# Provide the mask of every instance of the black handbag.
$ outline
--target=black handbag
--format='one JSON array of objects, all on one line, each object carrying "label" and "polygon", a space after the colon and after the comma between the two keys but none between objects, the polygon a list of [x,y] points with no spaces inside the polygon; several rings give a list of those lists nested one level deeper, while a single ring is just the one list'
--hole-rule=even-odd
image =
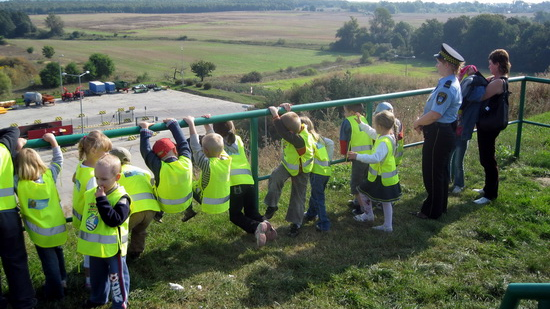
[{"label": "black handbag", "polygon": [[496,97],[491,98],[483,102],[480,107],[479,119],[477,123],[477,128],[484,131],[499,131],[503,130],[508,126],[509,98],[508,82],[506,78],[503,78],[503,92]]}]

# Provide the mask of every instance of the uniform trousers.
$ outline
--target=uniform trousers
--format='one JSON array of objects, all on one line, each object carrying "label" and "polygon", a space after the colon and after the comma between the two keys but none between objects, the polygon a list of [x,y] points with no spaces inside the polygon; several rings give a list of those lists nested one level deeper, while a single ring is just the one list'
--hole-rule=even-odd
[{"label": "uniform trousers", "polygon": [[433,220],[438,218],[447,211],[448,196],[450,173],[449,169],[451,154],[454,148],[456,135],[454,123],[448,124],[436,123],[423,127],[424,139],[424,143],[422,151],[422,168],[424,185],[428,195],[423,204],[420,212]]}]

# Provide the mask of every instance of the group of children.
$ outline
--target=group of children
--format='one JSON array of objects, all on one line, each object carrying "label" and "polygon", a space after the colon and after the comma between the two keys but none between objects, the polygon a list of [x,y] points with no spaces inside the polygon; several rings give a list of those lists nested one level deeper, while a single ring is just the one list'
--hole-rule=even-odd
[{"label": "group of children", "polygon": [[[73,176],[73,225],[78,232],[77,252],[84,255],[84,269],[90,296],[84,306],[90,308],[97,307],[107,303],[111,294],[113,308],[127,308],[130,279],[126,259],[134,260],[144,252],[147,227],[159,213],[184,213],[184,222],[196,215],[196,209],[209,214],[218,214],[229,210],[229,220],[248,233],[255,235],[257,246],[261,247],[277,237],[277,232],[269,221],[276,213],[283,186],[288,177],[292,179],[291,195],[285,219],[290,222],[289,237],[297,236],[303,224],[315,220],[317,231],[328,231],[331,225],[325,207],[325,189],[331,175],[331,165],[334,149],[334,142],[316,132],[312,121],[291,111],[291,104],[283,103],[282,110],[273,106],[269,107],[275,128],[283,140],[283,157],[280,165],[272,172],[264,202],[267,206],[265,214],[261,215],[256,207],[254,181],[242,139],[237,135],[232,121],[205,125],[206,135],[199,137],[192,116],[182,117],[190,132],[189,142],[185,137],[179,122],[172,118],[164,120],[164,124],[171,132],[176,142],[168,138],[159,139],[151,149],[152,123],[140,122],[140,152],[150,172],[132,165],[130,151],[120,147],[113,148],[110,139],[99,131],[92,131],[78,142],[78,148],[80,161]],[[374,119],[374,129],[367,124],[361,105],[345,106],[346,118],[341,128],[340,142],[342,151],[352,162],[351,189],[360,208],[355,210],[355,219],[362,221],[374,221],[372,202],[381,202],[384,213],[384,224],[373,228],[387,232],[392,232],[392,204],[401,194],[396,166],[402,150],[402,130],[393,115],[391,105],[385,102],[378,106]],[[14,184],[25,229],[36,247],[46,279],[44,287],[45,295],[53,299],[63,299],[67,275],[61,246],[67,241],[67,233],[64,216],[56,186],[56,180],[62,168],[63,156],[54,136],[48,133],[42,138],[51,144],[53,155],[51,165],[47,167],[34,149],[22,148],[24,140],[20,139],[15,162]],[[308,179],[311,185],[311,194],[307,211],[305,207]],[[201,170],[198,180],[193,181],[193,165]],[[194,209],[192,204],[194,198],[200,205]]]}]

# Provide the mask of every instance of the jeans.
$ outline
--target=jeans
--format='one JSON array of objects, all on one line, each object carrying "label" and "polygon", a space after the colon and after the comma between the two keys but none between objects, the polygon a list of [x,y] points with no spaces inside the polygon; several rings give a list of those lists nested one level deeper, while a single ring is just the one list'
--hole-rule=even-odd
[{"label": "jeans", "polygon": [[51,299],[60,299],[64,297],[64,289],[62,281],[66,280],[67,276],[63,251],[62,247],[60,246],[49,248],[44,248],[36,245],[37,252],[42,264],[42,268],[45,276],[44,294]]},{"label": "jeans", "polygon": [[112,308],[121,309],[127,308],[128,304],[128,297],[130,285],[130,277],[126,262],[126,257],[119,254],[116,254],[115,256],[107,258],[102,258],[90,256],[90,270],[91,290],[90,301],[99,304],[104,304],[108,302],[109,292],[111,292],[112,300]]},{"label": "jeans", "polygon": [[310,173],[311,195],[309,201],[309,207],[306,216],[312,218],[318,216],[319,219],[316,225],[319,230],[326,231],[330,229],[330,221],[328,217],[326,212],[325,195],[325,190],[330,177],[330,176],[321,175],[313,173]]},{"label": "jeans", "polygon": [[460,138],[456,138],[455,148],[452,155],[451,162],[450,170],[451,172],[450,176],[451,180],[455,186],[461,187],[465,187],[464,180],[464,160],[465,154],[468,148],[469,140],[461,140]]},{"label": "jeans", "polygon": [[[23,309],[32,308],[36,305],[35,292],[33,288],[28,267],[28,258],[25,246],[22,223],[18,212],[15,210],[0,211],[0,256],[2,260],[2,264],[10,292],[9,297],[9,301],[14,309]],[[6,303],[0,287],[0,306]]]}]

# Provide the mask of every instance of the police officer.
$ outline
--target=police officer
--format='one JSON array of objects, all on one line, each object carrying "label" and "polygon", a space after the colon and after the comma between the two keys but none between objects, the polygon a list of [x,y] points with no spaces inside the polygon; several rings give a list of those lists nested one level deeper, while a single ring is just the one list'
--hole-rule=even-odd
[{"label": "police officer", "polygon": [[460,54],[448,45],[443,42],[440,52],[434,55],[437,61],[436,67],[441,77],[437,86],[430,95],[425,105],[423,115],[414,122],[413,127],[418,132],[423,132],[424,142],[422,153],[422,168],[424,185],[428,195],[423,204],[420,212],[415,212],[411,214],[423,219],[438,219],[447,209],[449,178],[449,164],[453,148],[455,144],[455,137],[457,113],[462,101],[461,89],[457,76],[461,64],[465,61]]}]

